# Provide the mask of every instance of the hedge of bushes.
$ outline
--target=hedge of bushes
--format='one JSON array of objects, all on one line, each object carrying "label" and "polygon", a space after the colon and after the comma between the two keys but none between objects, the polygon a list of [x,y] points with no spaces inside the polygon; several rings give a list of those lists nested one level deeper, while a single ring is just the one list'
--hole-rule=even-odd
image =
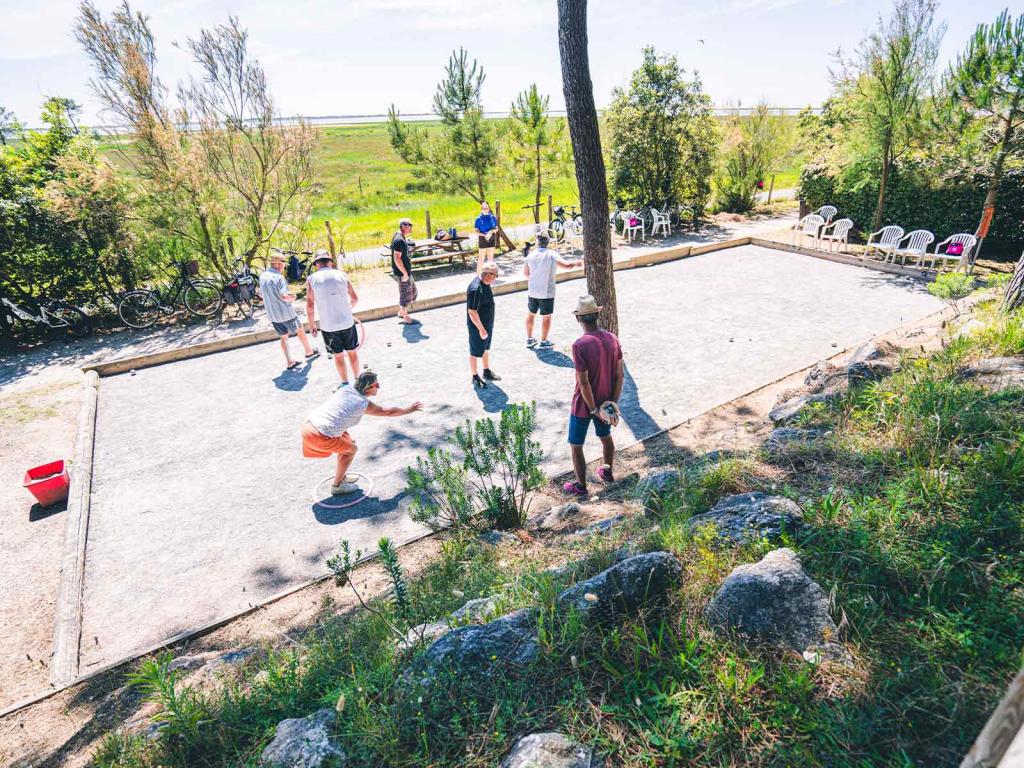
[{"label": "hedge of bushes", "polygon": [[[958,232],[976,232],[987,189],[987,178],[980,174],[936,179],[919,166],[905,165],[892,173],[882,224],[898,224],[906,230],[926,229],[934,233],[938,241]],[[840,216],[853,219],[855,229],[864,235],[868,233],[874,214],[878,191],[876,184],[864,184],[851,188],[844,185],[841,179],[828,173],[825,169],[808,166],[803,170],[800,186],[800,197],[812,210],[827,202],[838,207]],[[987,240],[989,252],[1019,253],[1024,244],[1024,167],[1016,166],[1005,171],[998,193],[996,213]]]}]

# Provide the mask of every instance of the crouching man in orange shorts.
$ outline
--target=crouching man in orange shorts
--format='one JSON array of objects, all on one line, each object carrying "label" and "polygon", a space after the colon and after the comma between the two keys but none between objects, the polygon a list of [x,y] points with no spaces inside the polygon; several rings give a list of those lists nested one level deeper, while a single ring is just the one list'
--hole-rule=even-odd
[{"label": "crouching man in orange shorts", "polygon": [[301,428],[303,451],[303,456],[309,458],[325,458],[335,453],[337,457],[336,471],[330,493],[337,495],[353,493],[360,490],[347,473],[357,451],[357,445],[347,431],[359,422],[364,414],[375,416],[403,416],[422,409],[422,403],[417,401],[404,408],[379,406],[368,399],[379,392],[379,382],[376,374],[368,371],[359,375],[354,387],[344,386],[337,390],[330,399],[312,411]]}]

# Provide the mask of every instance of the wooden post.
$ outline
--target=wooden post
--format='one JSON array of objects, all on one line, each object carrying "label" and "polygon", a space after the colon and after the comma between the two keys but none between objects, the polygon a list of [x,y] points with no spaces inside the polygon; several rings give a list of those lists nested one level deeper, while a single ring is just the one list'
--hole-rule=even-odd
[{"label": "wooden post", "polygon": [[336,251],[331,224],[329,220],[325,220],[324,223],[326,229],[329,248],[329,253],[333,259],[336,255]]},{"label": "wooden post", "polygon": [[426,232],[426,238],[431,238],[432,236],[431,218],[429,209],[425,210]]},{"label": "wooden post", "polygon": [[767,205],[771,205],[771,199],[774,186],[775,174],[772,174],[770,182],[770,185],[767,198]]},{"label": "wooden post", "polygon": [[552,195],[549,194],[547,197],[547,223],[552,222],[553,212]]},{"label": "wooden post", "polygon": [[235,254],[235,250],[232,236],[228,235],[227,238],[227,242],[230,256],[233,262],[236,257]]}]

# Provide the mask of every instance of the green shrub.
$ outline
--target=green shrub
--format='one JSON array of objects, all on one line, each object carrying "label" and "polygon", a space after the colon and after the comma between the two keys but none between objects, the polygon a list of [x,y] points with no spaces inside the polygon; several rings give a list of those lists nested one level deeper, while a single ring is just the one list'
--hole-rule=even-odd
[{"label": "green shrub", "polygon": [[417,457],[417,467],[407,469],[408,489],[413,500],[410,512],[413,519],[437,529],[452,528],[456,533],[483,525],[501,530],[523,527],[532,495],[544,480],[539,467],[543,452],[532,437],[536,422],[536,403],[511,405],[502,411],[499,422],[486,418],[457,427],[449,442],[457,451],[430,447],[425,459]]},{"label": "green shrub", "polygon": [[946,301],[954,302],[969,295],[974,290],[974,279],[969,275],[958,272],[951,272],[938,275],[935,281],[929,284],[927,288],[930,294]]},{"label": "green shrub", "polygon": [[[936,234],[938,241],[957,232],[973,233],[977,227],[987,189],[988,177],[981,173],[962,172],[940,176],[925,163],[907,160],[895,168],[887,189],[885,212],[882,224],[897,224],[907,229],[926,229]],[[877,202],[877,183],[846,183],[822,166],[808,165],[801,174],[799,196],[812,210],[824,204],[833,204],[839,208],[838,216],[852,219],[856,230],[864,233],[870,225]],[[1002,249],[1018,248],[1024,241],[1024,165],[1006,168],[998,190],[998,205],[986,242]]]}]

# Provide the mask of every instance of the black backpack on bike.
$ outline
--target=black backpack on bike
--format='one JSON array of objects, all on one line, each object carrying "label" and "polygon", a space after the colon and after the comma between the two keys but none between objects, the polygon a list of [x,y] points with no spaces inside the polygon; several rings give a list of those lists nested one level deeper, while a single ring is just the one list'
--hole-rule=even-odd
[{"label": "black backpack on bike", "polygon": [[301,281],[303,274],[303,265],[295,254],[289,258],[286,270],[286,275],[289,280],[293,282]]}]

